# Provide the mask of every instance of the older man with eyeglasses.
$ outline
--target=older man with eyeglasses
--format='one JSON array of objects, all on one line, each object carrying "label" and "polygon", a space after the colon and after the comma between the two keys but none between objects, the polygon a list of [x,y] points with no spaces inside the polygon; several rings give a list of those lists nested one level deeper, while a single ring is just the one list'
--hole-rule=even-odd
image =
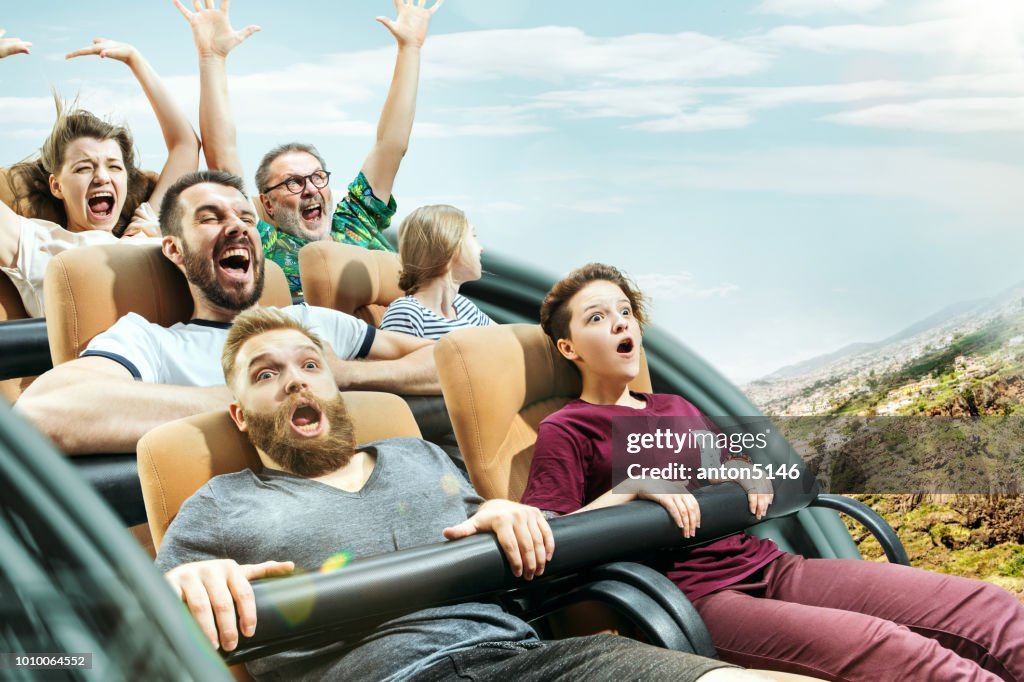
[{"label": "older man with eyeglasses", "polygon": [[[298,251],[308,242],[328,239],[371,249],[395,251],[381,232],[388,227],[397,207],[391,189],[409,142],[415,110],[421,53],[431,18],[444,0],[438,0],[429,8],[426,0],[395,0],[397,19],[377,18],[397,40],[398,52],[390,89],[378,124],[376,142],[342,200],[335,207],[325,162],[313,145],[294,142],[272,148],[261,161],[254,177],[261,207],[269,223],[261,220],[258,226],[265,257],[278,263],[286,274],[293,295],[302,295],[298,264]],[[201,87],[200,126],[207,166],[243,176],[227,88],[226,59],[231,50],[259,29],[254,25],[236,32],[231,26],[228,14],[230,0],[224,0],[218,9],[213,0],[193,1],[194,11],[187,10],[180,0],[173,1],[190,23],[199,55]]]}]

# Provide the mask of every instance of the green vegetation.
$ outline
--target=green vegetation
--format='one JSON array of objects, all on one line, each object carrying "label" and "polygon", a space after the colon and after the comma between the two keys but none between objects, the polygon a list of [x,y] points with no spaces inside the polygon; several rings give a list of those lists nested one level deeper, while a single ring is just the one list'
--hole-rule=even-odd
[{"label": "green vegetation", "polygon": [[[973,333],[955,336],[949,345],[938,349],[927,346],[923,355],[913,359],[899,370],[878,376],[873,369],[865,380],[869,393],[853,396],[832,411],[836,414],[870,414],[889,397],[890,393],[904,386],[929,378],[934,379],[938,385],[928,391],[928,396],[919,396],[904,412],[908,414],[926,414],[938,407],[959,398],[971,415],[979,413],[976,397],[970,387],[960,387],[960,374],[956,367],[956,358],[960,356],[978,358],[1002,350],[1011,337],[1024,332],[1024,321],[1018,314],[1010,318],[998,318]],[[803,398],[812,395],[818,388],[836,383],[839,379],[819,381],[803,391]],[[998,376],[981,378],[996,380]]]},{"label": "green vegetation", "polygon": [[[906,549],[912,565],[928,570],[984,580],[1000,585],[1024,601],[1024,507],[1023,497],[1001,498],[976,495],[954,496],[859,495],[853,496],[879,512],[896,530]],[[846,519],[846,523],[864,558],[869,560],[886,561],[879,543],[856,523]]]}]

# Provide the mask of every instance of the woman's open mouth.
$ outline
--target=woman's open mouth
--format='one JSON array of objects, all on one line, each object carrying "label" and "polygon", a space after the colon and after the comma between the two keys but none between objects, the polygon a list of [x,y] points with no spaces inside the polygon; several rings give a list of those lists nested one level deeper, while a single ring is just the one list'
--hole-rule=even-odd
[{"label": "woman's open mouth", "polygon": [[93,194],[87,197],[87,209],[91,222],[102,222],[109,221],[113,216],[115,205],[115,198],[112,192],[106,191],[101,191]]},{"label": "woman's open mouth", "polygon": [[634,348],[634,343],[631,338],[627,338],[620,342],[616,349],[619,354],[626,355],[631,354]]}]

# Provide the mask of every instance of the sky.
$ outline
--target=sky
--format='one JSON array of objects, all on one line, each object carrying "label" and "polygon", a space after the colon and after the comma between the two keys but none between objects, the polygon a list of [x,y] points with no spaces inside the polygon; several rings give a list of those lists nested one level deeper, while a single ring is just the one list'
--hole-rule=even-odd
[{"label": "sky", "polygon": [[[951,303],[995,294],[1022,281],[1024,190],[1024,3],[1014,0],[635,0],[629,3],[570,0],[447,0],[435,16],[423,54],[418,110],[411,144],[395,184],[398,220],[418,205],[449,202],[467,212],[485,248],[557,276],[594,259],[629,271],[653,300],[652,319],[739,383],[856,341],[879,340]],[[276,143],[298,140],[315,143],[327,161],[336,193],[354,176],[370,147],[395,60],[394,39],[373,17],[395,12],[390,0],[320,1],[234,0],[233,25],[259,24],[262,30],[230,54],[228,69],[243,161],[250,178],[263,152]],[[126,66],[94,57],[65,61],[63,55],[99,36],[134,43],[162,76],[198,128],[197,61],[188,25],[169,0],[113,0],[97,3],[39,1],[6,5],[0,27],[35,44],[31,53],[0,60],[0,161],[15,162],[37,150],[53,122],[51,87],[102,115],[130,123],[145,167],[160,167],[165,151],[153,115]]]}]

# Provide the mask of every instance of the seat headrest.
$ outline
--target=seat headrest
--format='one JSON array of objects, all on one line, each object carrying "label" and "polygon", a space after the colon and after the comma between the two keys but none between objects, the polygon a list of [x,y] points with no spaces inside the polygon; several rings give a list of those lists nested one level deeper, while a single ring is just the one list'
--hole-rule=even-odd
[{"label": "seat headrest", "polygon": [[[25,319],[29,317],[24,307],[20,294],[12,281],[5,274],[0,274],[0,321]],[[34,377],[27,377],[0,381],[0,396],[12,405]]]},{"label": "seat headrest", "polygon": [[375,326],[379,326],[386,307],[405,293],[398,287],[400,264],[397,254],[329,241],[307,243],[299,252],[299,265],[304,298],[308,304],[339,310],[359,318]]},{"label": "seat headrest", "polygon": [[[163,327],[190,320],[193,311],[193,302],[184,276],[162,253],[158,244],[139,245],[115,244],[74,249],[63,252],[50,262],[44,281],[46,314],[53,365],[76,358],[94,336],[106,330],[127,313],[133,312]],[[285,276],[278,265],[268,260],[265,264],[265,288],[260,301],[261,305],[281,307],[292,304]]]},{"label": "seat headrest", "polygon": [[[526,485],[538,425],[545,417],[580,395],[581,379],[574,365],[561,356],[538,325],[516,324],[462,329],[451,332],[438,342],[435,353],[439,375],[456,436],[476,490],[486,498],[519,499]],[[646,358],[642,353],[640,375],[630,384],[635,391],[651,391]]]},{"label": "seat headrest", "polygon": [[[177,420],[160,426],[147,433],[138,443],[138,468],[148,520],[155,545],[158,549],[166,531],[182,503],[214,476],[239,471],[248,468],[258,471],[263,468],[258,455],[245,433],[240,432],[225,409]],[[420,432],[409,408],[400,397],[387,393],[353,391],[341,393],[354,428],[355,441],[360,444],[393,437],[420,437]]]}]

